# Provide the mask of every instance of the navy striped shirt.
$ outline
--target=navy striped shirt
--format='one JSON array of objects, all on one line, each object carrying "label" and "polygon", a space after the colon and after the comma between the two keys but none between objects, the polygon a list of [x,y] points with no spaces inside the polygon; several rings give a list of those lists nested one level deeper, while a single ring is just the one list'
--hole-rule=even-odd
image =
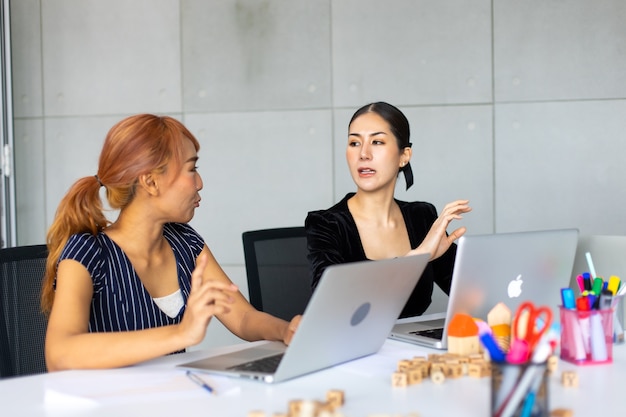
[{"label": "navy striped shirt", "polygon": [[[179,323],[185,310],[184,305],[175,318],[171,318],[158,307],[143,285],[130,261],[122,249],[104,233],[100,232],[95,236],[88,233],[72,235],[62,251],[59,261],[69,259],[78,261],[88,270],[93,282],[93,297],[91,303],[89,323],[89,332],[132,331]],[[164,226],[163,235],[171,246],[177,263],[178,279],[184,303],[186,305],[191,285],[191,274],[195,266],[196,259],[204,247],[204,240],[190,225],[178,223],[169,223]]]}]

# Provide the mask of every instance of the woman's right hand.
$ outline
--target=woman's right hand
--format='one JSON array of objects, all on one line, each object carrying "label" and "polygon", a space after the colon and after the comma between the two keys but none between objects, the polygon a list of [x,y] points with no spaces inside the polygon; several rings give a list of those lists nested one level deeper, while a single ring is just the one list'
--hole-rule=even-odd
[{"label": "woman's right hand", "polygon": [[234,294],[238,292],[238,288],[235,284],[211,279],[203,275],[208,262],[208,255],[202,252],[197,259],[196,266],[191,276],[191,290],[187,301],[184,315],[179,326],[184,336],[188,341],[187,346],[195,345],[201,342],[205,336],[207,328],[212,317],[230,311],[230,306],[234,301]]}]

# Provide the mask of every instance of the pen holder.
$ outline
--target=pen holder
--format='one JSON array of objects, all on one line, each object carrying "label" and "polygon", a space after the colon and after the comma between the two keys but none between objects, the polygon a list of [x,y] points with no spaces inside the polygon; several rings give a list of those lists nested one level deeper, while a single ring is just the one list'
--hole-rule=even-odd
[{"label": "pen holder", "polygon": [[560,306],[561,332],[560,359],[580,365],[612,363],[613,334],[613,309],[584,311],[564,308]]},{"label": "pen holder", "polygon": [[503,362],[492,362],[491,395],[491,416],[496,417],[508,416],[525,417],[546,417],[550,416],[549,403],[549,389],[547,367],[547,363],[536,364],[532,363],[518,364]]}]

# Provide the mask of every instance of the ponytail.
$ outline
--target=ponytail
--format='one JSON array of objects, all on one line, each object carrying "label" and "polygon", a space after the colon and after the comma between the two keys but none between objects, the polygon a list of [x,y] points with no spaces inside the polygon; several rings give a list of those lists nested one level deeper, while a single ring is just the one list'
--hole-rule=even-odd
[{"label": "ponytail", "polygon": [[99,192],[101,185],[96,175],[82,178],[75,182],[60,203],[53,222],[48,231],[47,238],[48,256],[46,266],[46,271],[42,288],[41,301],[41,308],[44,313],[49,314],[54,298],[54,282],[56,275],[58,262],[62,251],[70,236],[79,233],[88,233],[95,235],[109,224],[103,213],[103,207]]}]

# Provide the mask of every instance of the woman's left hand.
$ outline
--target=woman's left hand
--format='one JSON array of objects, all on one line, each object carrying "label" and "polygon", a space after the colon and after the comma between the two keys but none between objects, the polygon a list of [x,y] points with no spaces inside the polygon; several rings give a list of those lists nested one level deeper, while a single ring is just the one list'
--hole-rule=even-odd
[{"label": "woman's left hand", "polygon": [[449,225],[452,221],[462,219],[462,214],[471,211],[471,207],[468,204],[470,200],[456,200],[446,205],[439,216],[432,225],[427,235],[421,244],[412,252],[419,253],[424,253],[426,252],[430,254],[430,259],[433,260],[444,254],[449,248],[453,242],[465,234],[467,228],[463,227],[458,228],[448,235],[446,232]]}]

